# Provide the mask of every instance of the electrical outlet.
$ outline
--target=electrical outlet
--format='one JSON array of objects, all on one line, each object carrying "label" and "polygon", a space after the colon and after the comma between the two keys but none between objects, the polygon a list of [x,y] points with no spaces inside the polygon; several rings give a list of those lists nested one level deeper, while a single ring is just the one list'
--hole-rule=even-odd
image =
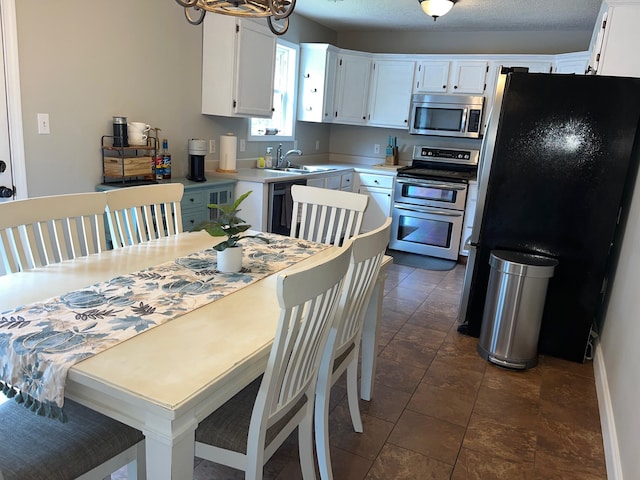
[{"label": "electrical outlet", "polygon": [[216,152],[216,142],[214,139],[210,139],[212,140],[209,140],[209,153],[212,154]]},{"label": "electrical outlet", "polygon": [[239,151],[241,152],[245,152],[246,146],[245,139],[240,139]]},{"label": "electrical outlet", "polygon": [[316,140],[315,145],[315,149],[317,152],[320,148],[320,140]]},{"label": "electrical outlet", "polygon": [[293,142],[293,149],[298,149],[298,142],[299,141],[295,140]]},{"label": "electrical outlet", "polygon": [[38,134],[50,134],[49,114],[45,113],[38,113],[37,115],[38,127]]},{"label": "electrical outlet", "polygon": [[374,152],[375,154],[379,154],[380,152],[380,144],[374,144]]}]

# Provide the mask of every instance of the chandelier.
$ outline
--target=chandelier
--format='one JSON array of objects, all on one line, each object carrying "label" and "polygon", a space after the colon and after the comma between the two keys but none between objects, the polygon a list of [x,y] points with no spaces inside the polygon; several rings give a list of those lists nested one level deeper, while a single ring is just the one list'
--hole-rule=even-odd
[{"label": "chandelier", "polygon": [[175,1],[185,9],[185,15],[190,24],[197,25],[201,24],[207,11],[220,14],[243,17],[266,17],[270,30],[276,35],[282,35],[287,31],[289,24],[289,17],[294,11],[296,0],[177,0]]},{"label": "chandelier", "polygon": [[428,15],[433,17],[434,21],[439,17],[449,12],[453,6],[454,2],[451,0],[418,0],[420,4],[423,11]]}]

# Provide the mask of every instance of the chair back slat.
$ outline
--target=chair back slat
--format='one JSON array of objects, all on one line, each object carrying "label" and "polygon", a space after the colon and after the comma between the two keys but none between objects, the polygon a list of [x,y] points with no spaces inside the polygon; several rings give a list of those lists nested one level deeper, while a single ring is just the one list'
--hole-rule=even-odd
[{"label": "chair back slat", "polygon": [[377,281],[386,249],[390,240],[391,218],[387,218],[384,224],[374,231],[356,236],[350,240],[353,248],[349,267],[332,326],[323,352],[317,380],[314,415],[317,461],[322,479],[333,479],[329,439],[329,407],[331,388],[346,371],[347,399],[353,427],[356,432],[363,432],[363,426],[360,413],[358,394],[358,361],[365,314]]},{"label": "chair back slat", "polygon": [[351,251],[350,244],[331,253],[324,261],[281,274],[278,278],[278,296],[281,309],[280,320],[266,370],[256,402],[252,418],[252,429],[261,424],[266,429],[275,423],[293,407],[304,394],[308,394],[312,400],[320,360],[334,316],[335,311],[345,275],[348,268]]},{"label": "chair back slat", "polygon": [[352,256],[349,269],[345,281],[345,285],[339,303],[334,326],[337,330],[336,335],[336,343],[334,347],[334,358],[340,355],[354,343],[358,343],[362,330],[366,306],[369,302],[380,267],[390,238],[391,218],[387,218],[384,224],[377,229],[362,235],[353,238]]},{"label": "chair back slat", "polygon": [[0,204],[0,256],[2,260],[0,274],[23,271],[100,252],[106,248],[104,214],[106,203],[106,195],[102,192],[83,193],[37,197],[9,202]]},{"label": "chair back slat", "polygon": [[292,185],[291,190],[293,202],[293,217],[291,223],[290,236],[331,245],[338,245],[359,233],[362,223],[363,216],[368,202],[368,196],[351,192],[347,192],[300,185]]},{"label": "chair back slat", "polygon": [[116,248],[143,243],[182,232],[182,218],[180,202],[184,192],[184,186],[179,183],[162,184],[120,188],[107,191],[107,220],[112,246]]}]

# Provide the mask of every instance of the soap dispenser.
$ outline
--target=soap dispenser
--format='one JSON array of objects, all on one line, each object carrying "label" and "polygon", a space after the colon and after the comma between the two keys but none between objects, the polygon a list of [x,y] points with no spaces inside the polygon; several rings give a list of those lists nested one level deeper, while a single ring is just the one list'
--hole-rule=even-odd
[{"label": "soap dispenser", "polygon": [[265,157],[265,168],[273,168],[272,151],[272,147],[267,147]]}]

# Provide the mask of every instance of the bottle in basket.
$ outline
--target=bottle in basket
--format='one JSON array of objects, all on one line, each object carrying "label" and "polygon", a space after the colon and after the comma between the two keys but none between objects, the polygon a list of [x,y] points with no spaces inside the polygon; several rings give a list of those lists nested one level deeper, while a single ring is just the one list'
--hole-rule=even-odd
[{"label": "bottle in basket", "polygon": [[171,179],[171,155],[168,150],[168,140],[163,138],[162,151],[162,179]]}]

